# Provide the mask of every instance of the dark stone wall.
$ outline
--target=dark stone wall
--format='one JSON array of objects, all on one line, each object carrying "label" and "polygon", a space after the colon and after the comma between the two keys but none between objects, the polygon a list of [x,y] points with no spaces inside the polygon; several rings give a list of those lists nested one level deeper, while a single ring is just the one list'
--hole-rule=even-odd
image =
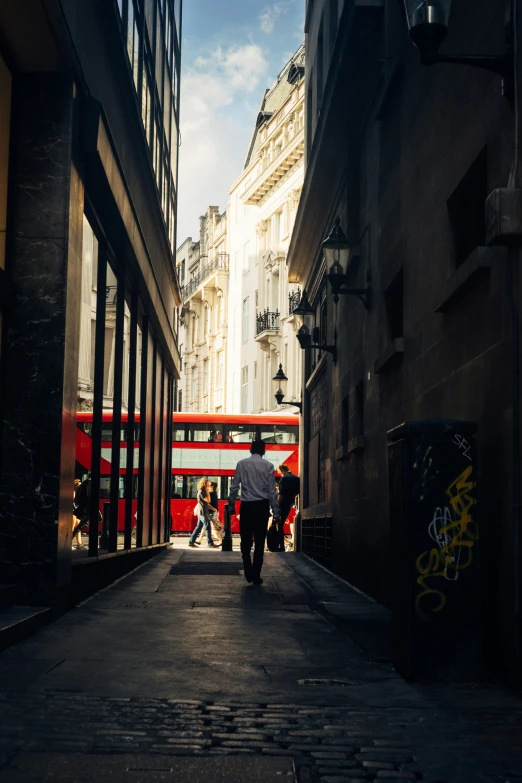
[{"label": "dark stone wall", "polygon": [[13,87],[7,262],[7,270],[15,291],[14,305],[5,325],[2,367],[4,385],[0,491],[0,556],[3,582],[18,582],[28,600],[46,602],[54,587],[70,581],[72,491],[75,453],[75,426],[83,189],[72,163],[74,88],[69,75],[17,75]]},{"label": "dark stone wall", "polygon": [[[480,536],[476,552],[481,561],[483,593],[475,598],[485,606],[484,639],[492,669],[511,682],[517,681],[517,627],[513,604],[512,421],[512,376],[511,329],[507,293],[507,264],[518,266],[519,249],[494,254],[490,271],[473,281],[465,295],[442,312],[436,311],[456,270],[455,244],[447,201],[481,151],[487,148],[487,192],[507,183],[513,152],[515,115],[502,95],[500,77],[464,66],[422,67],[408,37],[401,4],[390,0],[383,9],[379,34],[367,44],[376,61],[384,57],[378,78],[348,65],[350,52],[337,56],[327,79],[334,85],[336,69],[343,67],[352,77],[337,85],[332,105],[344,100],[345,143],[337,147],[337,167],[330,172],[333,201],[324,207],[314,199],[312,182],[302,215],[322,213],[325,223],[338,213],[349,238],[360,247],[360,255],[350,267],[350,285],[363,288],[370,274],[373,300],[369,313],[355,297],[341,296],[337,313],[339,359],[336,367],[329,359],[329,411],[327,428],[327,508],[333,516],[333,570],[386,604],[391,605],[396,574],[407,565],[392,557],[388,487],[387,430],[406,420],[440,417],[478,421],[478,485]],[[476,54],[503,51],[504,2],[479,0],[454,4],[449,35],[443,51]],[[375,363],[391,343],[385,292],[401,268],[404,276],[404,355],[376,375]],[[355,424],[355,386],[364,383],[364,450],[341,458],[343,400],[348,396],[352,435]],[[313,145],[329,145],[337,130],[325,115],[318,123]],[[310,259],[309,283],[321,259]],[[518,281],[515,273],[515,295],[520,308]],[[350,109],[357,102],[364,108],[354,114]],[[327,3],[320,3],[314,11],[319,15]]]}]

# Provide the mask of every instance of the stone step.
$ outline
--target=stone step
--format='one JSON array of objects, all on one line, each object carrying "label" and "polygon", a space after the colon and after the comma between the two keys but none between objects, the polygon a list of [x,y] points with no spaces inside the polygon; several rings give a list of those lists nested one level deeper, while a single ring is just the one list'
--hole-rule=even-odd
[{"label": "stone step", "polygon": [[16,585],[12,584],[0,584],[0,609],[3,609],[13,605],[16,601]]},{"label": "stone step", "polygon": [[0,651],[2,651],[39,629],[49,621],[51,616],[51,609],[47,607],[19,606],[11,606],[7,608],[0,608]]}]

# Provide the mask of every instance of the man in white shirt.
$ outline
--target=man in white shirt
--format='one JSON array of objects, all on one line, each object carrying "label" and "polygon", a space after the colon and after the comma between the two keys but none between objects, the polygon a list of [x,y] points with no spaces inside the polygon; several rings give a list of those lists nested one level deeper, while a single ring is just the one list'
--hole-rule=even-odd
[{"label": "man in white shirt", "polygon": [[[271,506],[274,523],[279,522],[279,509],[276,489],[274,469],[271,463],[263,459],[266,444],[262,441],[253,441],[251,445],[251,456],[238,462],[230,490],[228,504],[230,513],[235,513],[235,501],[241,484],[240,524],[241,550],[244,566],[244,574],[247,582],[260,586],[263,582],[260,575],[263,561],[264,548]],[[253,563],[251,559],[252,540],[254,540],[254,550]]]}]

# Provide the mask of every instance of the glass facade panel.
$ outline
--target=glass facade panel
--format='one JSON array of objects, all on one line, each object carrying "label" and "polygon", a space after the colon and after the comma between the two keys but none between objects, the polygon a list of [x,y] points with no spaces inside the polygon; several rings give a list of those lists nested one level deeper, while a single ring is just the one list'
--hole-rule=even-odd
[{"label": "glass facade panel", "polygon": [[128,55],[136,91],[141,103],[141,115],[148,143],[152,150],[151,162],[154,170],[163,213],[172,251],[175,252],[175,188],[171,184],[177,179],[178,150],[177,114],[179,99],[179,63],[180,57],[179,38],[181,15],[181,3],[168,0],[128,0],[127,27],[125,34]]}]

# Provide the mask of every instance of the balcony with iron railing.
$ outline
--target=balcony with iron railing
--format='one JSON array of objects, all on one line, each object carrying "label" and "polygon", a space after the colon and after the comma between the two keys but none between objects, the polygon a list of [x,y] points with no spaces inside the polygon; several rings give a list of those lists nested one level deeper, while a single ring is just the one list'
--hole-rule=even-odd
[{"label": "balcony with iron railing", "polygon": [[218,253],[211,261],[201,264],[198,272],[181,288],[182,296],[182,300],[185,301],[190,298],[194,292],[208,280],[214,272],[219,271],[228,272],[229,266],[229,256],[225,253]]},{"label": "balcony with iron railing", "polygon": [[301,292],[299,286],[296,291],[290,292],[288,295],[288,315],[291,316],[294,310],[298,305],[300,301],[301,297]]},{"label": "balcony with iron railing", "polygon": [[256,315],[256,338],[266,332],[278,332],[280,324],[280,314],[278,310],[272,312],[266,309]]}]

